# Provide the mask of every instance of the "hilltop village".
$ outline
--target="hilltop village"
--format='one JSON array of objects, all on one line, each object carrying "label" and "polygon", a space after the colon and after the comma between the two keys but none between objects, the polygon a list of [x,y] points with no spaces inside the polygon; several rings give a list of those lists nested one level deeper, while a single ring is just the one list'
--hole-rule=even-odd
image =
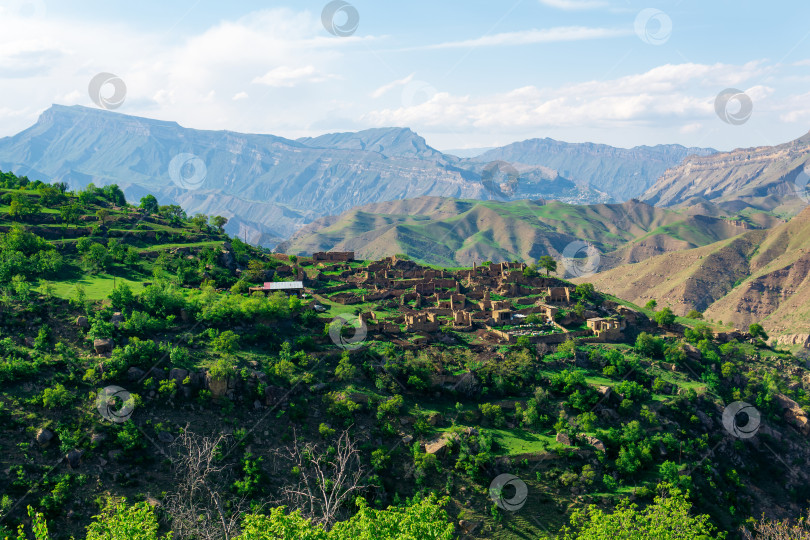
[{"label": "hilltop village", "polygon": [[295,281],[268,282],[250,290],[270,292],[281,290],[310,297],[316,310],[329,303],[355,307],[356,326],[363,327],[368,335],[381,336],[401,347],[410,348],[448,339],[443,329],[470,333],[475,345],[495,345],[522,342],[534,344],[558,344],[572,338],[600,342],[621,341],[626,326],[648,321],[644,315],[633,309],[607,300],[594,305],[594,291],[586,286],[578,290],[569,283],[558,278],[539,274],[534,268],[519,262],[488,263],[461,270],[432,269],[400,256],[394,256],[375,262],[356,261],[353,252],[322,252],[296,265],[282,265],[275,268],[275,279],[291,279]]}]

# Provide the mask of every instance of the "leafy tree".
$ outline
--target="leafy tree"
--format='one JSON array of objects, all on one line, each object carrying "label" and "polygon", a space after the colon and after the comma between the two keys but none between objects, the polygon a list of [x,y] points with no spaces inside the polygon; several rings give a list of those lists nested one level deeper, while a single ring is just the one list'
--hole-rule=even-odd
[{"label": "leafy tree", "polygon": [[27,196],[16,194],[12,196],[8,212],[11,218],[23,218],[37,214],[41,209],[40,205],[35,203]]},{"label": "leafy tree", "polygon": [[586,509],[574,511],[571,517],[572,528],[564,527],[562,539],[567,540],[602,540],[612,538],[620,538],[624,540],[720,540],[726,538],[725,533],[718,533],[709,521],[709,516],[705,515],[692,516],[691,505],[682,491],[670,484],[664,483],[659,486],[660,493],[652,504],[641,510],[627,499],[622,500],[612,513],[607,513],[603,510],[592,505]]},{"label": "leafy tree", "polygon": [[523,272],[522,272],[524,277],[529,278],[533,278],[538,276],[537,266],[535,263],[524,268]]},{"label": "leafy tree", "polygon": [[153,195],[149,194],[144,197],[140,199],[140,203],[139,207],[148,214],[157,214],[159,207],[157,199]]},{"label": "leafy tree", "polygon": [[230,330],[226,330],[215,337],[212,341],[212,347],[216,350],[225,353],[232,353],[237,347],[239,340],[239,335]]},{"label": "leafy tree", "polygon": [[79,219],[81,215],[81,207],[77,204],[73,203],[62,206],[59,210],[60,216],[61,221],[67,225],[76,225],[79,223]]},{"label": "leafy tree", "polygon": [[658,339],[646,332],[641,332],[637,337],[635,344],[635,349],[638,353],[651,358],[660,358],[663,354],[663,340]]},{"label": "leafy tree", "polygon": [[544,255],[540,257],[537,263],[537,266],[545,270],[547,276],[552,272],[556,273],[557,269],[557,263],[550,255]]},{"label": "leafy tree", "polygon": [[645,304],[645,308],[649,310],[654,310],[657,306],[657,302],[655,299],[651,299]]},{"label": "leafy tree", "polygon": [[687,313],[686,317],[692,319],[703,319],[703,315],[700,311],[693,309]]},{"label": "leafy tree", "polygon": [[128,309],[135,304],[135,300],[133,292],[127,283],[120,283],[112,290],[109,296],[113,308],[120,310]]},{"label": "leafy tree", "polygon": [[208,216],[201,213],[197,213],[190,220],[195,227],[201,232],[207,227],[208,221]]},{"label": "leafy tree", "polygon": [[106,222],[106,221],[110,216],[110,212],[106,209],[100,209],[96,211],[96,216],[99,221],[103,226]]},{"label": "leafy tree", "polygon": [[749,332],[753,338],[760,338],[764,340],[768,340],[768,336],[762,325],[759,323],[754,323],[749,326]]},{"label": "leafy tree", "polygon": [[94,520],[87,528],[86,540],[169,540],[173,537],[171,533],[158,537],[158,522],[152,507],[146,502],[137,503],[132,505],[128,505],[126,499],[108,498],[100,514],[94,516]]},{"label": "leafy tree", "polygon": [[62,204],[67,200],[67,198],[64,193],[54,186],[47,186],[39,189],[40,197],[40,202],[44,207],[53,208]]},{"label": "leafy tree", "polygon": [[212,226],[216,228],[220,233],[223,232],[224,226],[228,223],[228,219],[222,216],[217,215],[210,218],[210,222]]},{"label": "leafy tree", "polygon": [[575,294],[580,300],[584,301],[588,301],[592,299],[595,293],[595,288],[593,284],[589,283],[582,283],[584,284],[577,285],[575,289]]},{"label": "leafy tree", "polygon": [[124,193],[117,184],[111,184],[97,190],[98,195],[102,197],[109,202],[117,206],[126,206],[126,199]]},{"label": "leafy tree", "polygon": [[674,313],[669,307],[665,307],[660,311],[656,313],[654,317],[657,324],[662,327],[670,326],[674,323],[676,318]]},{"label": "leafy tree", "polygon": [[83,260],[89,268],[91,272],[97,272],[108,269],[112,262],[112,257],[106,247],[97,243],[93,243],[83,255]]}]

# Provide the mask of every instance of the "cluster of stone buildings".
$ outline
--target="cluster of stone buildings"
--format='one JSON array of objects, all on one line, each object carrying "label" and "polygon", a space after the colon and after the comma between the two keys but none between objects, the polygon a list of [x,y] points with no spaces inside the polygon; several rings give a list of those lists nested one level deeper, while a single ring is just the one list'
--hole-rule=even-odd
[{"label": "cluster of stone buildings", "polygon": [[[585,317],[574,316],[571,309],[576,302],[574,288],[554,277],[524,276],[525,264],[516,262],[494,263],[459,271],[423,267],[412,261],[394,256],[362,266],[345,264],[354,260],[354,253],[320,254],[314,261],[319,272],[309,285],[317,297],[348,305],[376,303],[391,311],[392,315],[380,320],[371,312],[360,313],[359,317],[370,333],[404,333],[419,334],[429,339],[446,325],[456,330],[485,330],[500,341],[513,342],[522,335],[534,342],[558,342],[574,335],[602,340],[619,339],[624,328],[623,320],[598,316],[597,312],[587,312]],[[572,333],[564,327],[574,319],[582,327]],[[532,324],[524,322],[530,316]],[[329,286],[318,283],[331,282]]]}]

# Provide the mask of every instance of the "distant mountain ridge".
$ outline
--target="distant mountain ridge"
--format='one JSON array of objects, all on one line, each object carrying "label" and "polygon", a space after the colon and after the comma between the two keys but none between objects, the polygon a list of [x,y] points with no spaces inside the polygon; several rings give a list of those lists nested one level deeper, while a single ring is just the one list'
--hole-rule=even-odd
[{"label": "distant mountain ridge", "polygon": [[651,204],[678,207],[702,206],[704,211],[715,211],[736,213],[748,207],[788,215],[796,215],[810,200],[810,132],[800,138],[780,145],[738,149],[706,156],[690,156],[681,164],[665,172],[640,198]]},{"label": "distant mountain ridge", "polygon": [[[629,151],[598,145],[571,145],[555,142],[554,151],[566,155],[555,163],[550,150],[539,156],[514,154],[515,160],[501,158],[492,149],[486,158],[462,159],[431,148],[422,137],[407,128],[377,128],[354,133],[335,133],[292,140],[272,135],[187,129],[174,122],[140,118],[99,109],[54,105],[42,114],[36,124],[14,136],[0,139],[0,168],[47,181],[64,181],[76,189],[91,182],[101,185],[117,182],[133,201],[149,192],[155,193],[161,204],[179,203],[189,212],[219,213],[231,219],[226,230],[252,242],[272,247],[290,236],[296,230],[322,216],[337,214],[365,204],[424,196],[433,196],[491,200],[542,198],[581,204],[607,202],[617,198],[602,170],[605,160],[582,156],[583,165],[576,171],[578,178],[566,177],[557,165],[577,160],[578,149],[593,148],[610,157],[614,172],[642,175],[657,174],[658,162],[674,163],[688,153],[686,149]],[[206,175],[194,186],[173,182],[168,168],[178,154],[196,155],[205,166]],[[617,193],[631,193],[635,188],[620,188]],[[635,194],[641,193],[641,185],[651,181],[646,175]]]},{"label": "distant mountain ridge", "polygon": [[355,251],[359,258],[374,259],[401,253],[427,263],[450,266],[463,266],[490,260],[497,262],[518,260],[532,263],[544,254],[559,258],[569,244],[586,239],[601,253],[600,270],[636,262],[663,253],[697,247],[735,236],[751,229],[751,225],[712,217],[692,215],[654,207],[636,200],[618,204],[572,205],[554,201],[532,200],[510,201],[481,201],[431,197],[421,197],[414,199],[376,203],[352,209],[344,214],[321,218],[299,230],[287,241],[277,246],[277,251],[293,254],[310,254],[317,251]]},{"label": "distant mountain ridge", "polygon": [[675,144],[651,146],[639,146],[627,149],[592,143],[567,143],[548,138],[517,142],[488,151],[472,159],[476,161],[490,161],[499,160],[530,165],[540,165],[554,169],[561,175],[574,181],[586,181],[595,188],[611,195],[616,199],[622,201],[635,197],[647,190],[666,170],[679,164],[688,156],[704,156],[714,154],[716,150],[708,148],[689,148]]}]

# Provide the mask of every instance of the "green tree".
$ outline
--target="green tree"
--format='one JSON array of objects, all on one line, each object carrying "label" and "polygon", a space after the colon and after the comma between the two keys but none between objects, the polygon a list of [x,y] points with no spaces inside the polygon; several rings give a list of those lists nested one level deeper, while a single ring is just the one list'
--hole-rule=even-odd
[{"label": "green tree", "polygon": [[210,218],[210,222],[212,226],[216,228],[220,233],[223,232],[224,226],[228,223],[228,219],[222,216],[217,215]]},{"label": "green tree", "polygon": [[768,340],[768,336],[762,325],[759,323],[754,323],[749,326],[749,334],[754,338],[760,338],[764,340]]},{"label": "green tree", "polygon": [[103,208],[96,211],[96,216],[99,221],[102,225],[104,225],[109,217],[110,217],[110,213],[109,210]]},{"label": "green tree", "polygon": [[9,207],[9,215],[13,218],[25,218],[37,214],[41,209],[40,205],[33,202],[29,197],[22,195],[13,195]]},{"label": "green tree", "polygon": [[72,225],[76,225],[79,223],[79,219],[81,215],[81,207],[77,204],[73,203],[62,206],[59,210],[60,216],[61,221],[68,226]]},{"label": "green tree", "polygon": [[550,255],[544,255],[540,257],[537,263],[537,266],[545,270],[547,276],[552,272],[556,273],[557,269],[557,263]]},{"label": "green tree", "polygon": [[93,243],[83,255],[83,260],[91,272],[95,273],[107,269],[112,263],[112,257],[106,247],[97,243]]},{"label": "green tree", "polygon": [[232,331],[226,330],[215,337],[212,341],[212,347],[216,350],[221,352],[231,354],[236,348],[239,341],[239,336]]},{"label": "green tree", "polygon": [[565,540],[601,540],[614,538],[626,540],[720,540],[726,537],[725,533],[718,533],[711,524],[707,515],[692,516],[691,505],[681,490],[668,483],[659,485],[660,493],[652,504],[641,510],[627,499],[622,500],[611,514],[593,505],[585,509],[574,511],[571,517],[572,528],[565,527],[562,537]]},{"label": "green tree", "polygon": [[669,307],[665,307],[660,311],[656,313],[654,317],[656,322],[659,326],[664,327],[672,325],[675,321],[675,315]]},{"label": "green tree", "polygon": [[191,219],[192,223],[201,233],[208,223],[208,216],[201,213],[196,213]]},{"label": "green tree", "polygon": [[645,304],[645,308],[649,310],[654,310],[657,306],[657,302],[655,299],[651,299]]},{"label": "green tree", "polygon": [[139,207],[143,210],[148,214],[157,214],[159,207],[157,199],[153,195],[149,194],[144,197],[140,199],[140,203]]},{"label": "green tree", "polygon": [[100,514],[94,516],[94,520],[87,528],[86,540],[169,540],[173,537],[169,532],[164,536],[158,536],[158,522],[152,507],[146,502],[142,502],[131,505],[127,505],[126,499],[108,498]]},{"label": "green tree", "polygon": [[595,293],[595,288],[593,284],[589,283],[582,283],[584,284],[577,285],[575,289],[575,294],[580,300],[584,301],[588,301],[592,299]]}]

